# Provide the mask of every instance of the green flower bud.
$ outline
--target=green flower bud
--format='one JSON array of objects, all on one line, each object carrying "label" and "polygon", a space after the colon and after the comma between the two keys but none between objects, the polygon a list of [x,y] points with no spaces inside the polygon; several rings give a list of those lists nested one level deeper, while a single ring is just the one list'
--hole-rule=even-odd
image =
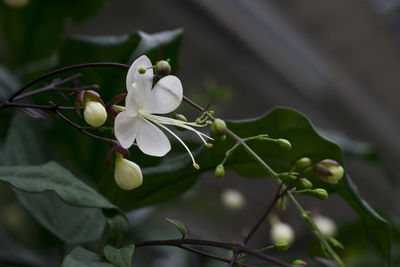
[{"label": "green flower bud", "polygon": [[182,114],[175,114],[175,118],[178,120],[185,122],[187,122],[188,121],[186,117]]},{"label": "green flower bud", "polygon": [[156,64],[155,70],[156,74],[164,76],[169,75],[171,72],[171,67],[168,61],[164,60],[160,60],[162,61],[158,61]]},{"label": "green flower bud", "polygon": [[98,127],[104,124],[107,118],[107,113],[105,108],[101,102],[88,100],[90,101],[85,102],[84,107],[84,118],[87,124],[88,124],[94,127]]},{"label": "green flower bud", "polygon": [[283,240],[281,240],[277,241],[274,245],[274,248],[280,251],[286,251],[289,247],[289,245],[287,241]]},{"label": "green flower bud", "polygon": [[309,180],[305,178],[301,178],[299,181],[300,184],[302,188],[309,189],[311,189],[313,185]]},{"label": "green flower bud", "polygon": [[141,170],[139,166],[135,163],[131,161],[124,159],[121,154],[117,153],[116,154],[115,168],[114,177],[116,182],[118,186],[122,189],[127,190],[131,190],[140,186],[143,182],[143,178]]},{"label": "green flower bud", "polygon": [[324,200],[328,198],[328,194],[326,190],[321,188],[318,188],[310,191],[313,195],[322,200]]},{"label": "green flower bud", "polygon": [[217,178],[221,178],[223,177],[225,173],[224,166],[221,164],[220,164],[216,167],[215,171],[215,175]]},{"label": "green flower bud", "polygon": [[226,122],[220,119],[215,119],[211,126],[210,131],[211,129],[211,134],[214,136],[220,136],[224,135],[225,132],[227,128]]},{"label": "green flower bud", "polygon": [[307,262],[304,261],[300,259],[297,259],[295,260],[290,264],[294,267],[306,267],[308,266]]},{"label": "green flower bud", "polygon": [[344,170],[342,166],[337,162],[333,160],[329,159],[325,159],[316,165],[315,168],[316,173],[319,179],[325,183],[334,184],[338,183],[342,178],[344,174]]},{"label": "green flower bud", "polygon": [[290,142],[286,139],[277,139],[277,141],[281,147],[285,148],[289,150],[293,147],[292,146]]},{"label": "green flower bud", "polygon": [[332,237],[329,237],[328,240],[329,243],[333,246],[337,248],[344,249],[344,247],[342,243],[336,239]]},{"label": "green flower bud", "polygon": [[295,165],[296,169],[300,170],[304,170],[310,167],[311,167],[312,163],[311,159],[307,157],[303,157],[296,161]]}]

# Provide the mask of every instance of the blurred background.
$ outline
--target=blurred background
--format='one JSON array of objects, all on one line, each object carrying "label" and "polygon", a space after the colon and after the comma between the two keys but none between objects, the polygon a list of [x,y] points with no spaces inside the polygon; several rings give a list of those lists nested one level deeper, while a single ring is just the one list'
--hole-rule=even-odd
[{"label": "blurred background", "polygon": [[[132,1],[114,0],[104,2],[99,11],[79,23],[67,19],[64,35],[119,35],[141,30],[148,33],[183,28],[184,34],[179,55],[179,67],[177,74],[183,82],[184,94],[204,105],[213,100],[213,108],[223,119],[242,119],[260,116],[275,106],[290,106],[308,116],[324,136],[340,144],[345,152],[346,168],[363,197],[375,208],[397,222],[400,211],[397,181],[400,163],[400,123],[399,87],[400,83],[400,0],[310,0],[306,1],[216,0]],[[160,238],[168,227],[163,221],[165,216],[175,218],[185,222],[193,236],[219,240],[238,241],[247,227],[254,224],[271,198],[276,186],[270,180],[244,179],[230,172],[220,180],[205,174],[195,186],[181,197],[165,204],[138,210],[130,214],[134,226],[142,231],[132,230],[132,238],[139,239]],[[349,249],[343,254],[351,266],[364,266],[369,259],[371,266],[378,266],[366,243],[360,248],[349,242],[362,237],[357,216],[343,200],[333,195],[323,202],[308,198],[300,198],[305,207],[334,219],[340,229],[338,237]],[[137,266],[189,266],[225,266],[203,261],[176,249],[138,249]],[[290,222],[296,233],[296,241],[290,251],[293,258],[307,256],[314,248],[311,235],[293,207],[289,205],[288,211],[279,215],[283,221]],[[223,206],[220,192],[227,188],[233,188],[241,192],[247,200],[242,209],[231,210]],[[255,246],[269,241],[269,225],[265,222],[254,241]],[[2,39],[0,49],[0,59],[6,58],[7,50]],[[1,215],[0,222],[7,226],[9,219]],[[153,263],[148,263],[149,255],[153,255]],[[175,235],[173,228],[169,237]]]}]

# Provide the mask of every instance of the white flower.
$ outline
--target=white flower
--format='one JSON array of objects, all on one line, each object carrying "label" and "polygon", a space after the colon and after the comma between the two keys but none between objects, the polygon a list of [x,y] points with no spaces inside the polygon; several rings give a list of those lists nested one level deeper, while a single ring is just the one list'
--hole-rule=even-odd
[{"label": "white flower", "polygon": [[335,235],[337,228],[335,222],[331,219],[325,216],[319,215],[317,215],[312,218],[314,222],[318,228],[322,233],[326,235],[331,236]]},{"label": "white flower", "polygon": [[194,131],[206,145],[208,145],[202,136],[209,137],[202,133],[192,128],[191,126],[201,126],[194,123],[180,121],[170,118],[159,116],[153,114],[165,114],[174,111],[181,103],[183,96],[183,90],[181,82],[176,76],[170,75],[166,76],[161,79],[153,86],[153,68],[149,59],[145,56],[141,56],[132,63],[127,75],[126,84],[128,93],[125,102],[126,106],[126,110],[118,114],[115,121],[115,135],[122,147],[127,149],[133,144],[135,140],[139,148],[143,153],[154,156],[164,156],[172,148],[167,137],[158,127],[162,128],[173,136],[178,139],[188,152],[192,160],[195,167],[199,167],[195,162],[194,158],[186,144],[173,132],[164,125],[172,125]]},{"label": "white flower", "polygon": [[276,222],[272,224],[270,233],[272,242],[275,243],[279,241],[284,241],[286,242],[290,245],[294,240],[295,236],[294,231],[290,225],[286,223],[280,222]]},{"label": "white flower", "polygon": [[223,191],[221,197],[222,203],[228,208],[232,210],[240,210],[244,206],[246,201],[244,197],[241,192],[238,191],[233,189],[227,189]]},{"label": "white flower", "polygon": [[139,166],[135,163],[131,161],[124,159],[121,154],[117,153],[116,154],[115,168],[114,177],[116,182],[118,186],[122,189],[127,190],[131,190],[140,186],[143,182],[143,178],[141,170]]}]

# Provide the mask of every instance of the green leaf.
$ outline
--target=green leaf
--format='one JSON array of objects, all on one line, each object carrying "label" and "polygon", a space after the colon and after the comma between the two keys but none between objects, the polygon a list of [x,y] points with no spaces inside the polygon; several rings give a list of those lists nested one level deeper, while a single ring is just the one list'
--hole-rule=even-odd
[{"label": "green leaf", "polygon": [[133,245],[129,245],[124,247],[120,249],[118,249],[107,244],[104,248],[104,254],[106,259],[115,266],[118,267],[131,267],[132,265],[132,258],[135,246]]},{"label": "green leaf", "polygon": [[[99,239],[103,232],[105,225],[105,219],[100,209],[74,206],[68,204],[61,199],[54,191],[41,193],[30,193],[14,189],[17,198],[21,204],[40,224],[60,239],[69,244],[80,244],[94,241]],[[42,127],[38,127],[38,122],[21,114],[16,114],[13,119],[9,130],[7,136],[3,152],[4,158],[4,162],[8,165],[16,165],[41,164],[47,161],[47,146],[44,141],[44,129],[47,124],[42,122]]]},{"label": "green leaf", "polygon": [[70,172],[55,162],[50,162],[43,165],[35,166],[4,166],[0,167],[0,180],[7,182],[17,189],[32,193],[42,193],[48,191],[53,191],[59,195],[66,203],[76,206],[85,207],[107,209],[119,209],[112,204],[93,189],[78,179]]},{"label": "green leaf", "polygon": [[104,262],[101,257],[96,254],[81,247],[77,247],[71,251],[70,254],[65,257],[61,266],[64,267],[111,267],[114,265]]},{"label": "green leaf", "polygon": [[10,64],[13,68],[25,63],[42,59],[51,56],[59,47],[62,41],[65,20],[71,18],[79,22],[99,9],[105,0],[90,0],[86,1],[72,0],[53,1],[51,0],[35,0],[30,2],[25,8],[13,8],[3,2],[0,2],[0,24],[4,38],[8,48]]},{"label": "green leaf", "polygon": [[178,221],[178,220],[166,218],[167,223],[168,222],[178,230],[181,234],[181,238],[184,239],[187,237],[187,230],[185,226],[182,222]]}]

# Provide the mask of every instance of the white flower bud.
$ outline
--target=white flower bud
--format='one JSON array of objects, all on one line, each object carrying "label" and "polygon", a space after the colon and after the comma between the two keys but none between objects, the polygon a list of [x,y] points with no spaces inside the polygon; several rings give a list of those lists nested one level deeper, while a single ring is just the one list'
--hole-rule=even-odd
[{"label": "white flower bud", "polygon": [[141,170],[139,166],[135,163],[131,161],[124,159],[120,153],[116,153],[116,159],[114,177],[117,184],[121,189],[127,190],[131,190],[140,186],[143,182],[143,178]]},{"label": "white flower bud", "polygon": [[88,101],[85,103],[84,110],[84,118],[86,122],[90,125],[94,127],[98,127],[104,124],[107,118],[107,113],[105,108],[102,103],[95,101]]},{"label": "white flower bud", "polygon": [[228,208],[232,210],[238,210],[242,208],[245,204],[246,201],[243,195],[239,191],[232,189],[227,189],[223,191],[221,197],[222,203]]},{"label": "white flower bud", "polygon": [[272,224],[270,232],[271,240],[274,244],[275,243],[279,241],[286,241],[289,245],[292,244],[295,238],[294,230],[292,228],[289,224],[281,222],[276,222]]},{"label": "white flower bud", "polygon": [[312,218],[314,222],[321,232],[326,235],[331,236],[335,235],[337,228],[335,222],[331,219],[325,216],[317,215]]}]

